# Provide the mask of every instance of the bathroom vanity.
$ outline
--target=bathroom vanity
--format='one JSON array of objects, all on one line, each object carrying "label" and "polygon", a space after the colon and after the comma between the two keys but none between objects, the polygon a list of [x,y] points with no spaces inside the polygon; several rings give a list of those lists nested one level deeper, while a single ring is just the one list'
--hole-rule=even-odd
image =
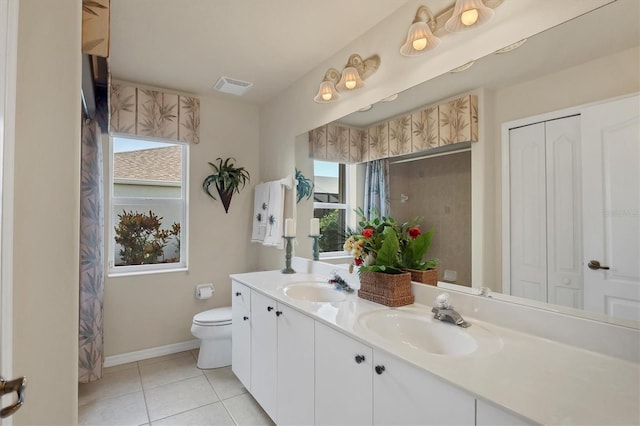
[{"label": "bathroom vanity", "polygon": [[[629,349],[612,355],[557,341],[521,330],[515,320],[513,328],[489,319],[499,318],[501,309],[520,310],[520,321],[553,322],[538,309],[511,306],[501,301],[413,283],[417,303],[402,308],[390,308],[358,298],[356,294],[335,290],[328,282],[334,267],[317,262],[308,262],[295,268],[305,272],[285,275],[276,270],[232,275],[233,343],[232,371],[277,424],[406,424],[471,425],[526,424],[638,424],[640,420],[640,371],[633,342],[638,343],[638,330],[609,330],[610,344],[617,338],[631,339]],[[433,319],[431,309],[435,296],[447,291],[455,308],[471,326],[466,329]],[[566,334],[584,333],[573,319],[567,323],[558,323],[558,327],[570,327]],[[357,287],[357,277],[341,269],[339,274]]]}]

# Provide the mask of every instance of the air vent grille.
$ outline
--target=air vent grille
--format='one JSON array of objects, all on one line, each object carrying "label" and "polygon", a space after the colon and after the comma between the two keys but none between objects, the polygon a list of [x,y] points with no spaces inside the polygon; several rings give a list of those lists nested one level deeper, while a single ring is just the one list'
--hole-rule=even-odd
[{"label": "air vent grille", "polygon": [[239,96],[244,94],[249,88],[253,86],[253,83],[231,78],[222,76],[214,85],[214,89],[221,92],[235,95]]}]

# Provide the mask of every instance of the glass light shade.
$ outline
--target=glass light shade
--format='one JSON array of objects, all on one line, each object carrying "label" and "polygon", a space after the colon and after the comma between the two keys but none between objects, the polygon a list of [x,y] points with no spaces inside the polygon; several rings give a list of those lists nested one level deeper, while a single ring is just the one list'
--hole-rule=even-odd
[{"label": "glass light shade", "polygon": [[348,66],[343,70],[341,78],[339,82],[336,87],[338,91],[348,90],[352,90],[360,88],[364,86],[364,83],[360,76],[358,70],[354,67]]},{"label": "glass light shade", "polygon": [[460,31],[478,26],[490,20],[494,16],[494,11],[490,8],[485,6],[482,0],[456,0],[456,2],[452,16],[445,24],[445,29],[450,32],[455,32]]},{"label": "glass light shade", "polygon": [[320,85],[318,92],[314,98],[314,101],[320,103],[326,103],[334,101],[338,99],[339,95],[335,88],[333,82],[325,80]]},{"label": "glass light shade", "polygon": [[416,56],[434,48],[439,45],[440,39],[434,36],[426,22],[421,21],[412,23],[409,29],[406,41],[400,48],[400,53],[405,56]]}]

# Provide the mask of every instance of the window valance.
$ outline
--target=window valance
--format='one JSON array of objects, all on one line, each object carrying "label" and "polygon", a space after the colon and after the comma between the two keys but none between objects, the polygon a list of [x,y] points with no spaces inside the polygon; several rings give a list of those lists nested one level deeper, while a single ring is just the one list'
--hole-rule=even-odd
[{"label": "window valance", "polygon": [[110,83],[109,100],[109,134],[114,133],[147,137],[152,137],[192,143],[199,143],[200,113],[200,98],[172,93],[167,93],[157,90],[139,87],[115,81]]}]

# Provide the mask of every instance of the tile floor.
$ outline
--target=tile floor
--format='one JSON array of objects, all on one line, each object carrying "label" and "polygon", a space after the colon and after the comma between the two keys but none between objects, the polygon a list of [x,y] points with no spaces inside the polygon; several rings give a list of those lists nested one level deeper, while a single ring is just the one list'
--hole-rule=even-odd
[{"label": "tile floor", "polygon": [[79,385],[79,425],[273,425],[272,421],[241,384],[229,367],[207,370],[201,370],[196,367],[197,350],[194,350],[127,364],[106,368],[102,379],[93,383]]}]

